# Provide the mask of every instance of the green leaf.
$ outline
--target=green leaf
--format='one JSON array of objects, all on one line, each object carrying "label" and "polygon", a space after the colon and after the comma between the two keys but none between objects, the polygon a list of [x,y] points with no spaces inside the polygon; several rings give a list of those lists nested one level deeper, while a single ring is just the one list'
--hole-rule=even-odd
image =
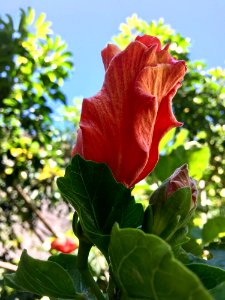
[{"label": "green leaf", "polygon": [[178,299],[187,300],[191,299],[206,300],[212,298],[196,276],[182,264],[177,260],[174,257],[170,246],[158,237],[154,235],[144,233],[140,230],[136,229],[119,229],[117,225],[113,227],[110,243],[109,252],[112,265],[112,269],[116,280],[122,291],[122,300],[132,300],[146,299],[157,300],[171,300]]},{"label": "green leaf", "polygon": [[212,258],[206,261],[207,263],[207,264],[221,268],[225,270],[225,259],[224,261],[225,253],[225,244],[223,243],[211,243],[207,249],[208,251],[209,249],[211,256],[212,254]]},{"label": "green leaf", "polygon": [[183,129],[180,130],[177,134],[174,142],[171,146],[170,148],[171,150],[170,152],[175,149],[179,147],[179,146],[183,146],[186,142],[189,134],[189,131],[188,130],[183,128]]},{"label": "green leaf", "polygon": [[214,288],[210,290],[210,294],[212,295],[214,300],[224,300],[225,290],[225,282],[224,282],[220,284]]},{"label": "green leaf", "polygon": [[67,271],[58,264],[54,262],[50,261],[44,261],[32,258],[27,253],[24,249],[17,270],[15,274],[11,274],[5,275],[6,284],[21,291],[25,291],[40,295],[59,298],[70,299],[86,299],[81,295],[77,294],[75,289],[73,283],[72,279]]},{"label": "green leaf", "polygon": [[221,269],[217,267],[210,266],[206,264],[191,264],[186,266],[198,276],[204,285],[207,289],[211,289],[215,287],[221,283],[225,281],[225,270]]},{"label": "green leaf", "polygon": [[23,9],[20,9],[21,13],[21,17],[18,29],[20,31],[18,32],[22,32],[25,31],[26,23],[26,15]]},{"label": "green leaf", "polygon": [[41,13],[38,18],[36,22],[35,23],[35,27],[37,27],[37,28],[41,26],[44,22],[46,17],[46,14],[45,13]]},{"label": "green leaf", "polygon": [[160,154],[163,150],[163,152],[168,148],[168,144],[173,138],[175,134],[176,129],[175,128],[171,130],[162,138],[161,142],[160,140],[159,149]]},{"label": "green leaf", "polygon": [[13,21],[12,17],[8,14],[6,14],[6,15],[8,19],[8,26],[12,28],[12,30],[14,26],[13,25]]},{"label": "green leaf", "polygon": [[5,98],[4,100],[3,98],[3,103],[8,106],[13,106],[11,107],[18,105],[18,101],[14,100],[16,99],[9,98]]},{"label": "green leaf", "polygon": [[[210,155],[210,151],[208,146],[197,146],[195,145],[185,150],[184,146],[180,146],[172,151],[170,154],[161,156],[154,170],[154,175],[161,181],[163,181],[171,175],[175,170],[177,168],[181,165],[187,163],[189,166],[189,174],[196,179],[201,179],[205,171],[209,164]],[[198,158],[201,157],[201,159]]]},{"label": "green leaf", "polygon": [[208,220],[206,224],[204,224],[202,231],[202,235],[203,241],[205,244],[210,242],[219,237],[219,233],[220,234],[225,232],[225,217],[219,216]]},{"label": "green leaf", "polygon": [[189,241],[182,246],[186,252],[190,253],[197,256],[201,256],[202,254],[202,250],[203,252],[202,246],[198,244],[195,238],[190,238]]},{"label": "green leaf", "polygon": [[35,16],[35,10],[33,8],[29,7],[28,8],[28,12],[26,20],[27,24],[30,25],[33,23]]},{"label": "green leaf", "polygon": [[78,213],[82,229],[93,243],[107,256],[108,249],[109,237],[113,225],[116,221],[123,227],[137,227],[141,226],[143,218],[143,208],[141,204],[136,204],[130,190],[120,183],[117,183],[106,164],[91,162],[93,161],[86,161],[77,154],[72,160],[70,165],[67,167],[65,176],[58,179],[57,183],[62,195],[71,203]]},{"label": "green leaf", "polygon": [[77,256],[68,254],[61,254],[63,253],[49,257],[49,261],[55,262],[56,263],[63,267],[70,275],[73,281],[76,291],[80,293],[85,294],[87,298],[91,300],[95,300],[96,298],[91,292],[90,290],[85,283],[80,272],[77,267]]},{"label": "green leaf", "polygon": [[[189,168],[189,170],[190,176],[194,177],[196,179],[201,179],[203,175],[209,164],[210,156],[210,150],[208,146],[203,146],[199,147],[195,146],[196,147],[192,147],[190,150],[186,150]],[[198,158],[202,157],[201,158],[201,159]]]}]

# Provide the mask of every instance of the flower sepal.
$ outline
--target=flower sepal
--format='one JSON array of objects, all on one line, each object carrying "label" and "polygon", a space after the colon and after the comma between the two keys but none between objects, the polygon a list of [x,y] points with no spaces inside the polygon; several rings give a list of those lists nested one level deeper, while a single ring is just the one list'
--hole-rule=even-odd
[{"label": "flower sepal", "polygon": [[188,241],[187,235],[187,225],[191,218],[195,210],[196,206],[197,188],[196,190],[195,182],[189,176],[187,166],[185,165],[175,171],[173,175],[162,183],[162,184],[151,196],[149,205],[146,210],[144,219],[143,228],[145,232],[152,233],[161,237],[172,245],[177,245]]}]

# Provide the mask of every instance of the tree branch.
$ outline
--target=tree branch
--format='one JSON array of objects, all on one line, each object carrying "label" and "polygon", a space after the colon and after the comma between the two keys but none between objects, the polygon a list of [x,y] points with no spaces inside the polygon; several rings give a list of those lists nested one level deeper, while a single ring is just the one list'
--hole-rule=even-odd
[{"label": "tree branch", "polygon": [[8,262],[6,262],[0,261],[0,268],[1,268],[12,271],[16,271],[17,270],[17,266]]},{"label": "tree branch", "polygon": [[57,233],[54,230],[51,226],[45,219],[40,211],[35,207],[30,198],[19,185],[15,185],[15,188],[20,196],[22,197],[27,207],[34,212],[39,219],[52,234],[54,237],[58,237]]}]

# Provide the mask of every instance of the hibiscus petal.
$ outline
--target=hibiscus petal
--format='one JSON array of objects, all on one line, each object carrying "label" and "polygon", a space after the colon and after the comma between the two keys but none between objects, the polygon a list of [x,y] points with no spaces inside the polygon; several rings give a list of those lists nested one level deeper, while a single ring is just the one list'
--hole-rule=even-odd
[{"label": "hibiscus petal", "polygon": [[136,82],[136,86],[137,90],[141,90],[152,96],[157,97],[159,105],[161,101],[178,82],[181,81],[186,71],[186,67],[184,61],[177,61],[176,63],[170,64],[160,64],[156,66],[152,67],[146,67],[140,72]]},{"label": "hibiscus petal", "polygon": [[82,132],[83,131],[79,128],[77,132],[77,139],[76,144],[72,151],[71,156],[72,154],[72,158],[76,153],[78,153],[83,156],[84,156],[83,145]]},{"label": "hibiscus petal", "polygon": [[156,37],[147,35],[142,35],[144,36],[137,36],[135,40],[140,42],[149,48],[150,47],[153,45],[157,45],[157,49],[158,51],[161,50],[161,44],[160,40]]},{"label": "hibiscus petal", "polygon": [[85,159],[105,163],[110,167],[114,176],[118,182],[124,183],[127,187],[131,187],[136,183],[148,175],[158,161],[158,146],[161,139],[166,132],[170,129],[181,125],[176,119],[172,111],[171,101],[183,77],[186,70],[184,62],[174,60],[167,51],[168,47],[161,49],[160,41],[156,37],[144,36],[138,38],[127,47],[124,51],[120,51],[116,46],[110,45],[103,50],[102,56],[106,71],[104,83],[100,92],[95,96],[88,99],[84,99],[82,109],[80,128],[78,131],[77,143],[73,151],[72,156],[79,152]]},{"label": "hibiscus petal", "polygon": [[177,121],[173,113],[172,109],[172,105],[171,103],[173,98],[181,84],[177,83],[176,85],[170,92],[167,96],[163,98],[159,107],[155,124],[154,129],[154,133],[149,153],[149,158],[147,163],[145,167],[138,177],[135,180],[132,184],[134,184],[133,185],[146,177],[154,168],[158,160],[159,156],[159,149],[158,151],[160,141],[165,134],[171,129],[175,127],[178,127],[183,125],[182,123]]},{"label": "hibiscus petal", "polygon": [[[131,181],[140,173],[148,158],[148,148],[140,146],[140,140],[137,139],[137,133],[134,129],[134,123],[141,119],[148,119],[148,126],[146,127],[146,122],[141,121],[142,127],[150,128],[156,117],[156,101],[145,102],[141,103],[140,100],[134,92],[134,83],[137,75],[144,66],[144,58],[146,47],[139,42],[133,42],[123,51],[112,60],[107,70],[103,87],[99,94],[89,99],[85,99],[83,103],[80,126],[81,130],[78,133],[77,145],[72,154],[79,153],[87,159],[108,164],[117,180],[129,186]],[[147,117],[140,111],[144,112],[146,107],[148,107]],[[148,140],[151,141],[151,134],[148,128],[149,135]],[[80,137],[82,131],[82,139]]]},{"label": "hibiscus petal", "polygon": [[121,51],[116,45],[112,44],[108,44],[102,51],[101,53],[103,62],[105,69],[106,71],[111,61],[117,54],[121,52]]},{"label": "hibiscus petal", "polygon": [[155,48],[154,57],[151,55],[149,56],[148,65],[153,66],[151,65],[162,63],[167,63],[176,62],[176,60],[172,57],[171,56],[168,51],[170,45],[168,43],[162,50],[161,48],[161,44],[160,40],[156,37],[152,36],[144,35],[142,36],[140,36],[136,37],[136,41],[138,41],[145,45],[145,46],[149,48],[149,52],[152,54],[153,54],[151,48],[153,47]]}]

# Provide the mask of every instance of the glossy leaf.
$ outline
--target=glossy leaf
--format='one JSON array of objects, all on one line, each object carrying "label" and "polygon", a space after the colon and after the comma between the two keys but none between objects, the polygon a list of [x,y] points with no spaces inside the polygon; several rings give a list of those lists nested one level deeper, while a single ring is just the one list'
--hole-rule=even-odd
[{"label": "glossy leaf", "polygon": [[[190,175],[196,179],[200,179],[205,171],[209,163],[210,156],[210,152],[208,146],[194,146],[187,150],[183,146],[179,146],[179,147],[172,151],[170,154],[161,156],[158,163],[154,169],[154,173],[160,181],[164,181],[167,178],[174,172],[176,168],[186,163],[189,165],[189,171]],[[198,158],[201,157],[201,160]]]},{"label": "glossy leaf", "polygon": [[191,264],[187,266],[189,267],[188,268],[198,276],[201,280],[204,285],[207,289],[211,289],[215,287],[225,281],[225,270],[221,269],[217,267],[210,266],[206,264]]},{"label": "glossy leaf", "polygon": [[71,277],[67,271],[58,264],[54,262],[50,261],[44,261],[33,258],[29,256],[25,250],[24,250],[22,254],[18,268],[15,274],[11,274],[5,275],[5,280],[7,285],[17,289],[21,291],[27,291],[39,295],[59,298],[68,299],[86,299],[81,295],[77,294]]},{"label": "glossy leaf", "polygon": [[50,257],[49,260],[56,263],[65,269],[70,275],[73,281],[74,286],[77,292],[86,295],[87,298],[91,300],[95,300],[96,298],[91,292],[89,286],[88,288],[84,281],[81,274],[77,268],[77,258],[75,255],[65,254],[58,254],[60,255],[55,255]]},{"label": "glossy leaf", "polygon": [[224,282],[220,284],[214,288],[210,290],[210,294],[212,295],[214,300],[224,300],[225,290],[225,282]]},{"label": "glossy leaf", "polygon": [[117,222],[123,227],[136,227],[141,226],[143,218],[143,208],[141,204],[136,204],[130,190],[120,183],[116,182],[110,170],[105,164],[86,161],[77,154],[72,160],[71,163],[66,170],[65,176],[58,179],[57,183],[61,193],[65,199],[71,203],[78,213],[81,225],[83,230],[91,241],[96,245],[97,245],[102,252],[107,255],[110,232],[114,223]]},{"label": "glossy leaf", "polygon": [[196,239],[192,238],[190,238],[189,241],[182,246],[186,252],[190,253],[197,256],[201,256],[203,250],[201,245],[199,245],[196,241]]},{"label": "glossy leaf", "polygon": [[212,242],[215,238],[218,238],[219,234],[225,232],[225,217],[219,216],[208,220],[206,224],[205,223],[202,230],[202,234],[203,242],[206,243]]},{"label": "glossy leaf", "polygon": [[212,259],[207,260],[207,264],[221,268],[224,270],[225,270],[225,259],[224,261],[225,253],[225,247],[224,243],[220,242],[221,243],[211,243],[207,248],[207,249],[210,253],[212,257],[210,258]]},{"label": "glossy leaf", "polygon": [[212,298],[196,276],[177,260],[174,257],[170,246],[158,237],[150,234],[144,234],[141,230],[135,229],[120,229],[114,225],[111,238],[109,251],[112,264],[112,268],[117,282],[122,291],[122,299],[134,299],[169,300],[180,299],[184,300],[189,299],[207,300]]}]

